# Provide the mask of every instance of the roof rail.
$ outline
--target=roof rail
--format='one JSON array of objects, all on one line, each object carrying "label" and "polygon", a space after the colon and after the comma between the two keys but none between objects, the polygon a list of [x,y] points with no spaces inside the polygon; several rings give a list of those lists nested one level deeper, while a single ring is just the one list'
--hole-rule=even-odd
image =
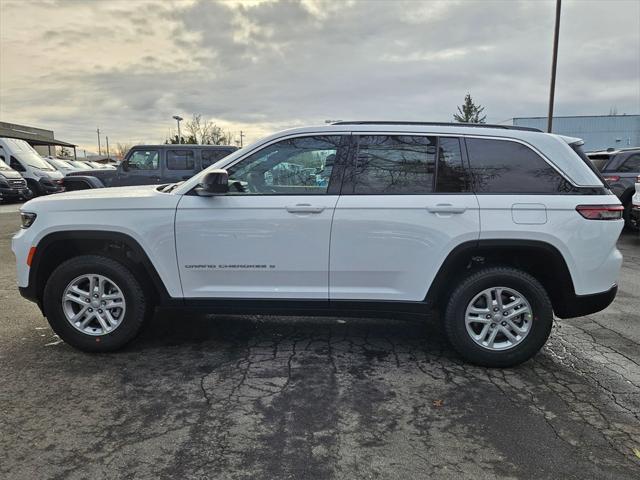
[{"label": "roof rail", "polygon": [[512,130],[517,130],[537,132],[542,132],[542,130],[536,128],[530,127],[506,125],[486,124],[471,123],[433,122],[406,121],[339,121],[331,123],[331,125],[410,125],[433,126],[448,126],[463,127],[486,128],[492,128]]}]

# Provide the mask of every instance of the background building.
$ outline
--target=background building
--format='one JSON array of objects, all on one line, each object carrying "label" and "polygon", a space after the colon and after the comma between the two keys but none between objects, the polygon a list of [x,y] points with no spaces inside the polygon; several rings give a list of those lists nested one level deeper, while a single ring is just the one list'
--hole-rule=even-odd
[{"label": "background building", "polygon": [[[599,116],[559,116],[553,118],[553,133],[582,138],[585,142],[584,151],[603,150],[609,148],[617,148],[640,147],[640,115],[603,115]],[[513,125],[532,127],[545,131],[547,127],[547,117],[524,117],[513,119]]]},{"label": "background building", "polygon": [[76,145],[71,143],[55,139],[53,131],[34,127],[4,122],[0,122],[0,137],[6,137],[26,140],[36,151],[42,155],[56,155],[55,149],[57,146],[72,149],[74,159],[76,156]]}]

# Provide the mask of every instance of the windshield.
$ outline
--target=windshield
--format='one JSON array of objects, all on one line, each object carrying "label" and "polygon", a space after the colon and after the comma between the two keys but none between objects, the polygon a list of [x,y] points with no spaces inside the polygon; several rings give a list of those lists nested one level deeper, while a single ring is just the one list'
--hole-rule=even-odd
[{"label": "windshield", "polygon": [[66,169],[73,169],[76,168],[72,166],[68,161],[57,159],[50,159],[51,163],[55,166],[59,168]]},{"label": "windshield", "polygon": [[89,168],[88,166],[83,163],[79,161],[69,161],[69,163],[73,165],[76,168],[85,170]]},{"label": "windshield", "polygon": [[54,171],[55,169],[44,160],[40,156],[26,141],[18,139],[4,138],[5,142],[9,145],[12,152],[17,156],[19,160],[36,169],[48,171]]},{"label": "windshield", "polygon": [[1,160],[0,161],[0,171],[3,171],[12,170],[6,163]]}]

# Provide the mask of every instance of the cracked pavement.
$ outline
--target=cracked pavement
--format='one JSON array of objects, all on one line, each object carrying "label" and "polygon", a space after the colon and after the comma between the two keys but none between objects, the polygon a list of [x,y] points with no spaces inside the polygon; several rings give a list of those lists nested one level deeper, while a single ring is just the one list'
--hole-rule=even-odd
[{"label": "cracked pavement", "polygon": [[513,369],[487,369],[464,364],[446,343],[436,318],[349,319],[210,316],[164,311],[146,325],[140,337],[121,353],[93,355],[75,351],[57,339],[36,307],[18,295],[10,237],[20,224],[16,213],[0,213],[0,476],[7,479],[156,478],[212,479],[561,478],[640,478],[640,238],[625,233],[619,242],[625,258],[618,297],[605,312],[556,323],[548,344],[533,360]]}]

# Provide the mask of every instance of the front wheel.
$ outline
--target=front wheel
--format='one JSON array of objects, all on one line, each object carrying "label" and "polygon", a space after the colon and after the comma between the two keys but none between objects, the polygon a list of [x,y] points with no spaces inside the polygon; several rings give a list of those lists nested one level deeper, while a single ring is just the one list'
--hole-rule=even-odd
[{"label": "front wheel", "polygon": [[67,343],[81,350],[92,352],[101,352],[117,350],[133,339],[143,323],[148,306],[143,289],[138,281],[128,268],[114,259],[95,255],[82,255],[66,261],[56,268],[48,280],[44,291],[43,302],[44,312],[53,330]]},{"label": "front wheel", "polygon": [[509,267],[496,267],[483,269],[465,278],[450,297],[445,313],[445,331],[450,342],[455,349],[465,360],[478,365],[490,367],[509,367],[517,365],[529,359],[539,351],[545,343],[550,333],[553,320],[552,306],[544,287],[533,277],[525,272]]}]

